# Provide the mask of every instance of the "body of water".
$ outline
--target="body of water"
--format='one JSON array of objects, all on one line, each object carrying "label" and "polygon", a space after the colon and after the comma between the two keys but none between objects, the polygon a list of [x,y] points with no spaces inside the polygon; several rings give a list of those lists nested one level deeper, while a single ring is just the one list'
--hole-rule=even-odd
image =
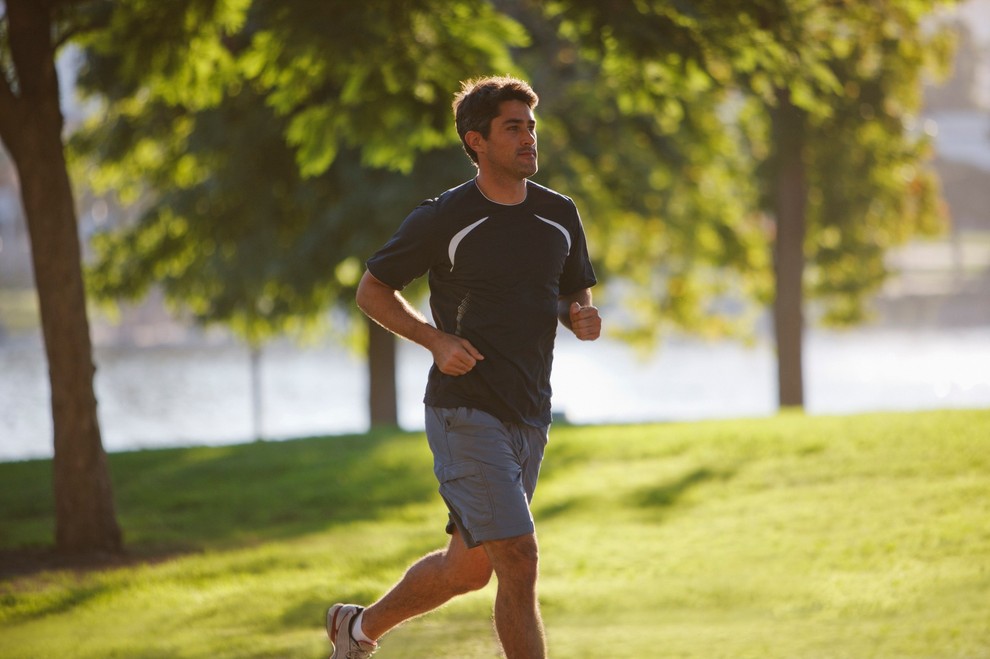
[{"label": "body of water", "polygon": [[[670,339],[654,355],[644,356],[622,344],[606,340],[583,344],[565,332],[559,337],[553,377],[555,410],[574,423],[615,423],[765,416],[776,412],[776,379],[773,347],[768,341],[748,347],[736,343]],[[160,447],[238,443],[254,439],[250,355],[242,346],[211,347],[105,348],[96,351],[99,414],[105,448],[110,451]],[[990,406],[990,328],[918,331],[860,330],[847,333],[809,332],[805,351],[806,409],[809,414],[844,414],[873,411]],[[367,377],[363,360],[335,345],[312,348],[278,345],[266,349],[261,358],[262,434],[267,440],[367,430]],[[0,461],[52,456],[52,445],[47,370],[39,338],[0,343]],[[402,341],[399,352],[400,425],[411,430],[422,428],[422,394],[430,356],[425,350]]]}]

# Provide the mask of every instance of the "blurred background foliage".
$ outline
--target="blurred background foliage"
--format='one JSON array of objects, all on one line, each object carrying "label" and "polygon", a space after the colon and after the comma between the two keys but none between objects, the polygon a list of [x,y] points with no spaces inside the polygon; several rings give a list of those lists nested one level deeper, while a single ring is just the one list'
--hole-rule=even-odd
[{"label": "blurred background foliage", "polygon": [[[611,290],[613,332],[647,346],[671,328],[711,335],[746,335],[788,282],[800,292],[776,330],[801,336],[804,295],[818,299],[823,321],[841,325],[864,320],[870,296],[887,277],[884,252],[911,237],[942,230],[945,218],[924,135],[912,128],[924,77],[944,73],[953,52],[950,34],[927,27],[924,18],[944,3],[928,0],[833,2],[802,0],[635,2],[496,0],[315,1],[233,0],[125,0],[71,5],[72,39],[83,51],[78,86],[97,109],[69,143],[78,181],[134,210],[129,221],[96,235],[88,285],[103,300],[138,299],[159,285],[172,306],[189,312],[198,322],[226,324],[253,345],[325,321],[328,309],[349,304],[365,258],[388,237],[415,204],[473,175],[451,123],[450,102],[459,81],[484,74],[511,73],[530,79],[541,98],[538,114],[543,167],[535,179],[574,197],[583,214],[598,272]],[[789,195],[798,197],[797,215],[780,204]],[[799,229],[787,243],[781,231],[787,225]],[[796,255],[797,266],[782,270],[781,263]]]}]

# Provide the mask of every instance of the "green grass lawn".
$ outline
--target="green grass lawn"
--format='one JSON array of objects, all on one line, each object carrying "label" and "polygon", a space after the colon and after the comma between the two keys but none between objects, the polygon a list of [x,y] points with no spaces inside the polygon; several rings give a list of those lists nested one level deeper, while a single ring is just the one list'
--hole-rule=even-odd
[{"label": "green grass lawn", "polygon": [[[990,657],[990,410],[823,417],[786,414],[769,419],[635,426],[554,428],[534,506],[541,545],[541,599],[553,658]],[[428,449],[421,433],[378,433],[229,447],[135,452],[111,455],[118,513],[134,561],[108,569],[0,570],[0,657],[326,657],[323,623],[325,607],[337,600],[370,602],[417,556],[443,543],[444,508],[435,492]],[[489,658],[498,656],[490,621],[494,584],[387,635],[375,659]],[[52,536],[49,462],[0,463],[0,550],[45,546]]]}]

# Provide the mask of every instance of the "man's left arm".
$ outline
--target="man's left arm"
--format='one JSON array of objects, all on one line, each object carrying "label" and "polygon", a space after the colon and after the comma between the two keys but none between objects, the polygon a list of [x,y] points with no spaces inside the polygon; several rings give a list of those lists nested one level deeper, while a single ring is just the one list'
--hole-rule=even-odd
[{"label": "man's left arm", "polygon": [[590,288],[585,288],[570,294],[559,296],[558,305],[558,316],[562,324],[569,329],[581,340],[596,340],[601,334],[602,321],[597,308],[592,305],[592,296]]}]

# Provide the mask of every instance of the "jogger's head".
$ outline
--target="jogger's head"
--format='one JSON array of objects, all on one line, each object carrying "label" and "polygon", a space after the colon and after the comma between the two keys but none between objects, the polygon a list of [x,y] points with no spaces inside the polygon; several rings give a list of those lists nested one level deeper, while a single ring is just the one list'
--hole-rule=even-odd
[{"label": "jogger's head", "polygon": [[476,165],[478,161],[478,154],[467,144],[466,135],[469,131],[478,131],[485,139],[489,137],[491,123],[500,113],[500,106],[504,101],[517,100],[523,102],[531,109],[537,106],[539,99],[528,83],[522,80],[507,76],[492,76],[468,80],[461,83],[461,90],[455,96],[453,103],[456,129],[467,154]]}]

